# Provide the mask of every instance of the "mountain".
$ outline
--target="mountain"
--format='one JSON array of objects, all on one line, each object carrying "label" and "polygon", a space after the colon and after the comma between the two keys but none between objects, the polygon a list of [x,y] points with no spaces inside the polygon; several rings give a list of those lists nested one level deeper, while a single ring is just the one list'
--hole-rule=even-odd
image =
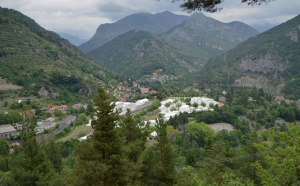
[{"label": "mountain", "polygon": [[209,83],[214,84],[232,84],[241,87],[254,87],[262,88],[267,92],[275,94],[284,93],[295,96],[299,98],[300,92],[300,88],[299,84],[300,80],[300,44],[299,40],[300,26],[300,14],[298,16],[288,21],[265,32],[249,39],[231,50],[220,56],[214,58],[209,61],[205,68],[206,74],[203,78]]},{"label": "mountain", "polygon": [[167,32],[163,34],[163,37],[170,41],[174,45],[183,49],[187,51],[193,51],[197,49],[200,56],[204,61],[209,59],[213,55],[222,53],[227,50],[231,49],[240,43],[253,36],[259,34],[256,30],[249,26],[243,23],[237,21],[229,23],[223,23],[212,18],[204,16],[202,13],[195,13],[189,17],[186,21],[179,25],[171,29]]},{"label": "mountain", "polygon": [[60,36],[61,37],[68,40],[69,42],[76,46],[78,46],[86,42],[88,40],[80,38],[76,36],[66,33],[58,33]]},{"label": "mountain", "polygon": [[0,71],[0,78],[5,80],[8,84],[11,83],[20,86],[23,88],[15,92],[20,96],[35,96],[48,98],[53,101],[58,100],[68,102],[77,101],[86,97],[91,96],[96,92],[98,80],[107,81],[112,76],[102,67],[94,62],[83,52],[55,33],[46,30],[38,25],[35,21],[16,11],[0,7],[0,62],[1,66]]},{"label": "mountain", "polygon": [[118,73],[134,78],[139,78],[144,75],[152,74],[155,70],[162,69],[165,74],[173,75],[177,76],[195,71],[195,67],[200,68],[201,63],[197,59],[192,57],[183,51],[171,45],[165,40],[155,35],[145,31],[139,30],[133,30],[119,36],[108,43],[94,50],[89,53],[95,58],[95,60],[105,67]]},{"label": "mountain", "polygon": [[168,11],[156,14],[144,13],[139,13],[130,15],[114,23],[107,24],[103,24],[99,26],[94,36],[87,42],[79,46],[82,50],[87,51],[91,51],[101,46],[120,35],[125,33],[131,30],[135,30],[135,29],[147,31],[155,34],[159,34],[165,32],[171,28],[183,22],[187,19],[187,16],[179,15],[174,14]]}]

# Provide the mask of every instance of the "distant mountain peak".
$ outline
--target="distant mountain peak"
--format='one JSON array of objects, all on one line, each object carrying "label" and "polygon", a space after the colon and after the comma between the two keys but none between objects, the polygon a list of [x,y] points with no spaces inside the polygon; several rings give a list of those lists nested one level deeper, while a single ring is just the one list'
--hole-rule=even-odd
[{"label": "distant mountain peak", "polygon": [[127,32],[131,30],[137,29],[144,30],[150,32],[154,34],[159,34],[165,32],[171,28],[184,22],[188,18],[187,16],[179,15],[174,14],[168,11],[167,11],[156,14],[144,13],[139,13],[133,14],[123,18],[115,23],[105,24],[99,26],[94,36],[87,42],[81,45],[80,44],[80,48],[86,51],[91,51],[101,46],[110,41],[118,36]]}]

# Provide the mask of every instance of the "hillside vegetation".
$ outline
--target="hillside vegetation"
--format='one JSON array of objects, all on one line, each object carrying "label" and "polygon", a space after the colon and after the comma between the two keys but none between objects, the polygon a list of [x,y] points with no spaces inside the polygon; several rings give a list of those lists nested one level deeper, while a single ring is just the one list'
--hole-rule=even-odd
[{"label": "hillside vegetation", "polygon": [[171,45],[165,40],[148,32],[140,30],[133,30],[114,39],[110,42],[89,53],[95,58],[95,60],[105,67],[118,73],[134,78],[139,78],[144,75],[148,74],[152,74],[155,70],[162,69],[165,73],[177,76],[191,72],[195,72],[195,66],[200,66],[202,62],[195,58],[192,57],[183,51]]},{"label": "hillside vegetation", "polygon": [[[97,43],[100,47],[88,53],[93,56],[95,60],[105,67],[116,72],[129,77],[140,78],[144,75],[152,74],[155,70],[162,69],[166,75],[178,76],[182,76],[188,73],[195,72],[199,70],[206,64],[210,57],[220,54],[232,48],[244,40],[257,34],[256,30],[245,24],[240,22],[223,23],[198,13],[194,14],[186,19],[179,17],[167,12],[155,15],[162,18],[154,23],[161,25],[154,28],[152,24],[146,26],[147,21],[142,22],[147,16],[143,14],[135,14],[127,17],[113,24],[100,26],[95,35],[87,44],[91,42]],[[115,38],[103,45],[104,37],[107,38],[110,36]],[[164,24],[166,16],[170,18],[172,23]],[[131,31],[121,34],[124,30],[131,30]],[[139,31],[132,28],[137,28],[142,27]],[[158,36],[152,33],[161,33]],[[115,37],[117,32],[121,35]],[[151,17],[155,16],[146,14]],[[173,21],[177,20],[177,24]],[[124,25],[122,28],[120,25]],[[167,32],[162,32],[164,30]]]},{"label": "hillside vegetation", "polygon": [[183,23],[187,18],[187,16],[179,15],[174,14],[168,11],[167,11],[156,14],[144,13],[139,13],[130,15],[114,23],[103,24],[98,27],[96,32],[94,36],[87,42],[79,46],[83,50],[89,52],[107,43],[118,36],[123,34],[129,31],[137,29],[146,31],[155,34],[160,34],[179,24]]},{"label": "hillside vegetation", "polygon": [[79,98],[82,96],[90,96],[95,93],[95,88],[97,84],[98,80],[107,81],[111,79],[111,75],[106,72],[101,66],[93,62],[82,52],[72,45],[66,40],[61,38],[53,32],[48,31],[39,26],[35,21],[14,10],[0,8],[0,66],[0,77],[16,85],[24,87],[18,92],[20,96],[28,96],[33,95],[61,99],[69,101]]},{"label": "hillside vegetation", "polygon": [[300,55],[299,51],[300,47],[299,39],[300,27],[300,16],[298,16],[274,28],[247,40],[236,47],[220,56],[211,59],[205,67],[206,74],[200,78],[204,79],[207,83],[214,84],[233,85],[241,87],[251,87],[255,86],[271,93],[284,93],[293,95],[299,98],[300,88],[299,84],[300,76]]}]

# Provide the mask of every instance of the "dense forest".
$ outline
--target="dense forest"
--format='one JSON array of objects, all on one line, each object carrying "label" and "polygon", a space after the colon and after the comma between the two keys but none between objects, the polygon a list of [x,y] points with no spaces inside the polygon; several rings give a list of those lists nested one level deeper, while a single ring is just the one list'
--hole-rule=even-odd
[{"label": "dense forest", "polygon": [[[227,100],[225,107],[215,108],[214,112],[197,112],[181,114],[165,122],[160,115],[154,128],[143,122],[128,111],[124,116],[120,116],[118,110],[114,110],[114,105],[101,86],[94,100],[95,110],[91,113],[92,125],[95,133],[85,141],[71,140],[64,142],[55,142],[55,138],[38,138],[34,129],[36,124],[36,117],[27,112],[20,118],[20,125],[17,126],[23,145],[10,148],[7,140],[0,139],[0,185],[157,185],[244,185],[300,185],[299,153],[300,127],[298,123],[300,116],[300,111],[294,103],[275,103],[271,101],[272,97],[261,90],[254,89],[250,90],[228,89]],[[216,133],[208,124],[220,122],[231,123],[236,130],[231,131],[223,130]],[[280,124],[275,121],[279,117],[289,122]],[[149,135],[153,130],[158,134],[154,137]],[[185,99],[186,103],[191,100]]]}]

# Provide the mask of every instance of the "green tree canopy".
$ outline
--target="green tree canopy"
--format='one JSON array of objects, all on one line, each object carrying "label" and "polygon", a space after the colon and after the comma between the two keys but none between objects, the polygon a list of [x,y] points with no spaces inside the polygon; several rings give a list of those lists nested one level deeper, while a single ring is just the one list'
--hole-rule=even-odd
[{"label": "green tree canopy", "polygon": [[119,119],[119,110],[114,110],[115,104],[111,104],[111,100],[102,87],[98,87],[98,96],[94,100],[94,104],[96,108],[91,115],[92,120],[91,124],[94,132],[90,140],[79,144],[77,161],[75,166],[74,175],[70,181],[70,185],[113,185],[126,185],[127,177],[125,154],[123,147],[124,144],[116,126]]},{"label": "green tree canopy", "polygon": [[[180,6],[189,12],[199,10],[199,11],[214,12],[221,10],[221,8],[217,7],[225,0],[173,0],[173,2],[178,1],[182,1],[184,2]],[[241,3],[246,3],[249,5],[259,5],[263,3],[267,3],[274,0],[241,0]]]}]

